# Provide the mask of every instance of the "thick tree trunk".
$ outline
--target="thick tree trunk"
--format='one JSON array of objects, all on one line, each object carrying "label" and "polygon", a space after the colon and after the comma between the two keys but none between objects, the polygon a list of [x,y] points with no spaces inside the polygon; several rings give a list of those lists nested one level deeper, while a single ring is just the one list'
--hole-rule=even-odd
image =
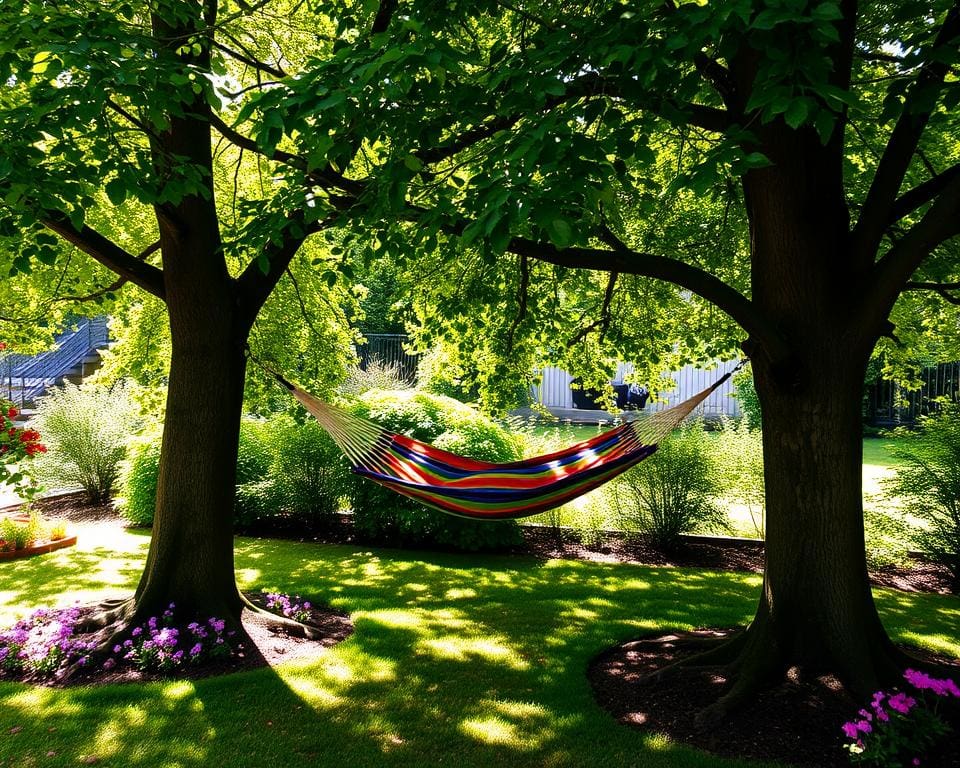
[{"label": "thick tree trunk", "polygon": [[862,494],[861,400],[865,364],[834,339],[810,345],[805,355],[811,377],[794,391],[779,384],[760,362],[755,372],[763,415],[765,476],[767,493],[766,563],[762,599],[739,663],[746,683],[754,676],[777,676],[793,665],[814,673],[830,671],[861,694],[896,676],[895,652],[877,616],[869,583],[865,559]]},{"label": "thick tree trunk", "polygon": [[153,533],[147,564],[136,594],[136,613],[140,616],[155,615],[173,601],[181,614],[200,614],[236,619],[241,611],[241,599],[235,584],[233,558],[233,508],[236,464],[244,382],[243,340],[232,326],[228,310],[225,317],[209,304],[195,324],[174,333],[174,338]]}]

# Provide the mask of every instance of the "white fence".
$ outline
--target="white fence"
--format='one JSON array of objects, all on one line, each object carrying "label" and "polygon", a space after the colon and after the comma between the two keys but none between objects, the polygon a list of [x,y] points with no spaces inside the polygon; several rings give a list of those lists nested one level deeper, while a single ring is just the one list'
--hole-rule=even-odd
[{"label": "white fence", "polygon": [[[671,390],[652,393],[658,398],[645,407],[648,412],[666,409],[704,390],[736,365],[738,361],[721,362],[716,368],[707,370],[690,365],[670,374],[676,386]],[[553,367],[545,367],[540,385],[534,387],[534,397],[544,406],[550,408],[574,408],[572,393],[570,386],[573,378],[567,371]],[[721,416],[738,417],[740,413],[737,400],[732,396],[733,388],[729,379],[709,396],[701,407],[705,418],[717,418]],[[624,378],[632,372],[633,364],[620,362],[612,383],[616,385],[624,383]]]}]

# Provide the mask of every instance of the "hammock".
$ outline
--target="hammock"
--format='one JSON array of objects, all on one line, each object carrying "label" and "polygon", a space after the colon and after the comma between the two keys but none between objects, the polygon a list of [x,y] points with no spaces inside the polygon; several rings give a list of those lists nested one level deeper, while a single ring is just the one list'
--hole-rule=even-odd
[{"label": "hammock", "polygon": [[561,505],[601,485],[654,453],[659,442],[736,371],[736,367],[702,392],[669,409],[628,422],[561,451],[516,462],[498,464],[465,458],[388,430],[316,398],[272,371],[273,375],[300,401],[334,440],[351,463],[354,472],[392,490],[445,513],[472,519],[514,519],[534,515]]}]

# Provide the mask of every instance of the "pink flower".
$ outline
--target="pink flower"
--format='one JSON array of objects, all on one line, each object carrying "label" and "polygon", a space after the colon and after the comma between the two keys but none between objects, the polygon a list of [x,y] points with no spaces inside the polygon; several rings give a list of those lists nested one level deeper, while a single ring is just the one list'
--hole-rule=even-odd
[{"label": "pink flower", "polygon": [[856,723],[852,722],[847,722],[843,724],[842,729],[844,733],[848,738],[852,739],[856,739],[858,735],[858,729]]},{"label": "pink flower", "polygon": [[895,693],[888,701],[888,705],[893,709],[901,714],[907,714],[916,703],[915,699],[903,693]]}]

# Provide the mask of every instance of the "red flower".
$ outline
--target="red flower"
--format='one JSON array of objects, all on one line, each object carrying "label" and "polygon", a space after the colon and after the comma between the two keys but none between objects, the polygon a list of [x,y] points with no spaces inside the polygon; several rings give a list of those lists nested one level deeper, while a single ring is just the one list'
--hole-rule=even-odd
[{"label": "red flower", "polygon": [[7,412],[7,416],[9,419],[13,419],[17,416],[18,412],[17,408],[12,407],[10,408],[9,408]]},{"label": "red flower", "polygon": [[7,348],[7,344],[4,342],[0,342],[0,351],[4,350]]}]

